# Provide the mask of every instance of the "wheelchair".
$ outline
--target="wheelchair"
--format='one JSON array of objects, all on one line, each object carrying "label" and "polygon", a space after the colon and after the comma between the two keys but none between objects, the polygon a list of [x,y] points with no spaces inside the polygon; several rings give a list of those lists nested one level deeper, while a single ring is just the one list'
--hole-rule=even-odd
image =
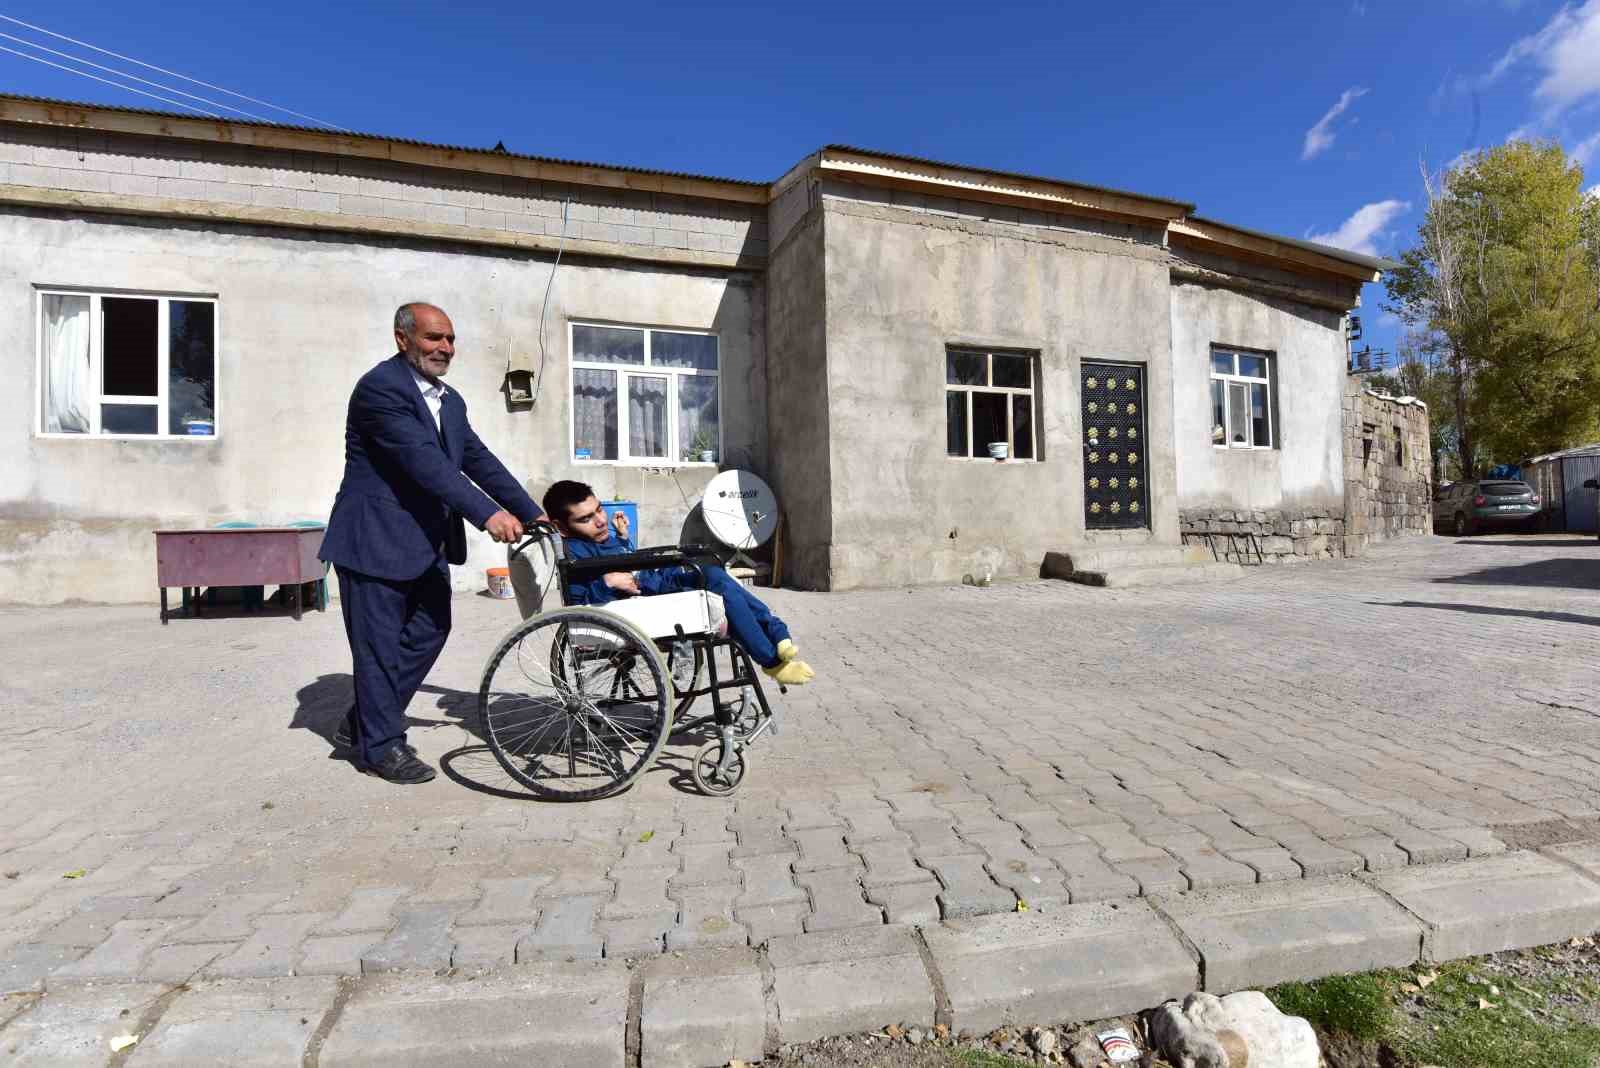
[{"label": "wheelchair", "polygon": [[[746,776],[749,748],[777,724],[755,664],[719,625],[722,599],[704,590],[624,599],[597,606],[567,604],[568,582],[590,580],[608,572],[721,564],[716,549],[702,545],[647,548],[629,554],[579,559],[568,557],[560,533],[542,525],[507,554],[522,619],[505,634],[487,660],[478,693],[478,711],[489,747],[506,774],[542,800],[591,801],[624,792],[652,767],[670,736],[710,736],[694,754],[689,771],[696,789],[709,797],[733,795]],[[699,697],[711,698],[711,709],[698,717],[684,718]],[[560,593],[562,607],[546,611],[543,606],[552,588]]]}]

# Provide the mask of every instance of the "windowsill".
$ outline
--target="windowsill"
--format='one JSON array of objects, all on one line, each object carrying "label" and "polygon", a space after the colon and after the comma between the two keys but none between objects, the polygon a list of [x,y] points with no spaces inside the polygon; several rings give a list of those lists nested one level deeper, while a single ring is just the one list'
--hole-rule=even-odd
[{"label": "windowsill", "polygon": [[1226,452],[1241,452],[1272,451],[1275,447],[1271,445],[1240,445],[1212,444],[1213,451]]},{"label": "windowsill", "polygon": [[1042,463],[1042,460],[1026,458],[1010,458],[999,460],[989,457],[963,457],[947,455],[946,459],[953,462],[964,463],[1003,464],[1019,464],[1026,465]]},{"label": "windowsill", "polygon": [[221,438],[219,434],[206,435],[146,434],[107,434],[34,432],[33,437],[40,440],[59,441],[108,441],[131,442],[172,442],[177,441],[198,442],[214,442]]},{"label": "windowsill", "polygon": [[571,462],[583,466],[602,466],[644,468],[653,468],[718,469],[721,465],[720,461],[670,461],[663,458],[654,459],[648,458],[619,460],[574,458]]}]

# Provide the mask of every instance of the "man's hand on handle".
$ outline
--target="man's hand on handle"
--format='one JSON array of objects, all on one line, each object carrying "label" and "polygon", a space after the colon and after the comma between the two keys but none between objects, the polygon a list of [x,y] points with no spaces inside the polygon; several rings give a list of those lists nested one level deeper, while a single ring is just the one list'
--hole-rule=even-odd
[{"label": "man's hand on handle", "polygon": [[524,528],[520,521],[505,510],[500,510],[489,517],[485,525],[485,529],[495,541],[508,544],[514,544],[524,536]]}]

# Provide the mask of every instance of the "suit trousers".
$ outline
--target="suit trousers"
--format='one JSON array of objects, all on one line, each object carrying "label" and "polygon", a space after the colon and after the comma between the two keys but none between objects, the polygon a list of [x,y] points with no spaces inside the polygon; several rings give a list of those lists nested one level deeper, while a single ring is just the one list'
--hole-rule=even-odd
[{"label": "suit trousers", "polygon": [[341,566],[337,567],[342,612],[352,655],[355,701],[348,717],[357,758],[362,764],[373,765],[406,740],[406,709],[444,647],[451,627],[451,589],[447,565],[441,560],[413,580],[391,580],[368,575]]}]

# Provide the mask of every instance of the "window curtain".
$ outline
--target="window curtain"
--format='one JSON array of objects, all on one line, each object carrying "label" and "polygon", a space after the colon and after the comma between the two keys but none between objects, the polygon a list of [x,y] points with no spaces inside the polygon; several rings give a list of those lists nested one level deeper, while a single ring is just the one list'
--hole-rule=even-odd
[{"label": "window curtain", "polygon": [[667,414],[666,410],[667,383],[665,378],[639,376],[628,376],[629,420],[629,453],[631,457],[667,457]]},{"label": "window curtain", "polygon": [[577,368],[573,370],[574,390],[575,448],[589,450],[588,459],[617,459],[618,402],[616,372]]},{"label": "window curtain", "polygon": [[44,299],[45,431],[51,433],[88,433],[91,429],[90,324],[90,297],[79,295],[46,295]]}]

